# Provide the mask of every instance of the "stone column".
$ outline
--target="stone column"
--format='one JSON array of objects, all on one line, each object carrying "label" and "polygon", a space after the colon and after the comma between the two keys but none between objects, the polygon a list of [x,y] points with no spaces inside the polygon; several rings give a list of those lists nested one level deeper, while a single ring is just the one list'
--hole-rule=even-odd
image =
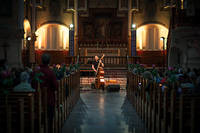
[{"label": "stone column", "polygon": [[32,0],[32,22],[31,20],[32,25],[31,29],[32,31],[31,38],[31,42],[29,52],[30,50],[29,57],[29,62],[32,64],[36,63],[35,62],[35,47],[36,35],[35,36],[36,29],[36,0]]},{"label": "stone column", "polygon": [[74,6],[75,10],[73,16],[74,14],[74,55],[77,56],[78,54],[78,48],[79,50],[78,45],[78,2],[77,4],[78,0],[74,0]]},{"label": "stone column", "polygon": [[131,4],[131,0],[127,1],[129,2],[128,13],[128,48],[127,46],[128,51],[127,52],[129,53],[127,53],[130,57],[131,55],[131,29],[132,17]]},{"label": "stone column", "polygon": [[[15,50],[13,49],[17,50],[14,52],[16,53],[15,58],[11,57],[9,59],[9,55],[8,57],[8,61],[11,66],[20,67],[22,67],[22,48],[24,32],[24,0],[18,0],[17,6],[18,4],[17,23],[17,27],[16,36],[13,38],[12,42],[14,43],[11,45],[10,46],[9,53],[11,53],[10,51]],[[13,53],[12,54],[13,56]]]},{"label": "stone column", "polygon": [[32,17],[32,21],[31,22],[32,26],[31,24],[32,28],[31,26],[32,30],[32,33],[35,33],[36,21],[36,4],[35,0],[32,0],[32,15],[31,13]]},{"label": "stone column", "polygon": [[24,17],[24,0],[18,0],[18,28],[19,30],[23,30],[24,29],[23,25]]}]

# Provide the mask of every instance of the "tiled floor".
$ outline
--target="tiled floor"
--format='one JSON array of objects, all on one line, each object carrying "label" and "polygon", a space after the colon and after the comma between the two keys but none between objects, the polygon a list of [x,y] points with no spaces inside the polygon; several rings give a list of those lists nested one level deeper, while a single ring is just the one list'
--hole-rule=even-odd
[{"label": "tiled floor", "polygon": [[81,98],[78,103],[73,110],[65,124],[63,128],[62,133],[146,133],[145,130],[143,123],[139,117],[136,113],[135,110],[126,98],[126,94],[125,91],[115,92],[90,91],[81,93]]},{"label": "tiled floor", "polygon": [[[117,84],[119,84],[121,88],[125,88],[127,82],[127,78],[125,77],[115,77],[111,78],[105,77],[105,85],[107,81],[108,82],[111,80],[116,80],[117,82]],[[80,83],[81,87],[84,87],[82,88],[89,86],[90,88],[91,84],[92,83],[96,80],[95,79],[94,77],[81,77],[80,79]]]}]

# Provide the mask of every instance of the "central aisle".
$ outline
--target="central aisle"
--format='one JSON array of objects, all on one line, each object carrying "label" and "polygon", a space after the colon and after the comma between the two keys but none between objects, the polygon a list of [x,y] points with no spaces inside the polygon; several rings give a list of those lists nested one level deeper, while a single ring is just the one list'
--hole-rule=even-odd
[{"label": "central aisle", "polygon": [[105,92],[95,91],[92,91],[88,92],[82,92],[81,94],[81,98],[77,104],[74,108],[69,117],[65,123],[63,128],[62,133],[146,133],[145,130],[144,125],[138,115],[137,115],[135,110],[126,98],[126,93],[125,91],[115,92]]}]

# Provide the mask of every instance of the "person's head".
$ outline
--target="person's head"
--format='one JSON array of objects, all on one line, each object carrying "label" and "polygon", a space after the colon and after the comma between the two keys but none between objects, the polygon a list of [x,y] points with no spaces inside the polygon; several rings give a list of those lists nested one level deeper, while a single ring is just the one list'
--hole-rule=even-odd
[{"label": "person's head", "polygon": [[20,75],[20,81],[23,82],[28,82],[29,78],[29,74],[26,72],[22,72]]},{"label": "person's head", "polygon": [[143,73],[143,77],[149,80],[153,80],[153,77],[150,71],[146,71]]},{"label": "person's head", "polygon": [[45,52],[42,56],[42,64],[44,65],[48,65],[50,62],[50,55],[46,53]]},{"label": "person's head", "polygon": [[178,71],[179,74],[183,74],[183,69],[181,68],[179,68]]},{"label": "person's head", "polygon": [[95,56],[95,57],[96,62],[99,58],[98,56]]},{"label": "person's head", "polygon": [[196,83],[197,86],[200,87],[200,78],[197,78]]},{"label": "person's head", "polygon": [[190,68],[187,68],[187,73],[188,73],[192,70]]},{"label": "person's head", "polygon": [[0,67],[4,69],[6,69],[6,60],[5,59],[1,59],[0,62]]}]

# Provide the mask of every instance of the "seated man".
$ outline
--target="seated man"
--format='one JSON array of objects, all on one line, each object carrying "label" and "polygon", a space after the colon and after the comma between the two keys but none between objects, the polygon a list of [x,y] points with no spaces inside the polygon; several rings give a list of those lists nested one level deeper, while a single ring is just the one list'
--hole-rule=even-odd
[{"label": "seated man", "polygon": [[35,88],[34,90],[28,82],[29,78],[29,76],[27,72],[22,72],[20,76],[21,83],[19,84],[15,87],[14,87],[13,91],[18,92],[34,92],[35,90]]}]

